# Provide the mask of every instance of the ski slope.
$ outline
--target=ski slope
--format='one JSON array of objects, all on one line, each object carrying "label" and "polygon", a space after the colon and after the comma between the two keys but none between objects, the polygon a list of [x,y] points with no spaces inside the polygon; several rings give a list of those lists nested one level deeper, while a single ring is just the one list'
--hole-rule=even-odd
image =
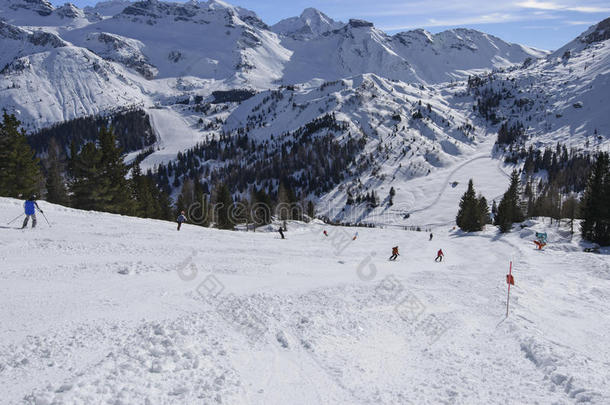
[{"label": "ski slope", "polygon": [[[342,223],[370,223],[387,226],[414,227],[418,226],[423,228],[454,225],[460,199],[467,189],[469,179],[473,179],[475,191],[486,198],[490,208],[494,200],[498,203],[508,187],[510,174],[514,166],[505,164],[493,156],[493,151],[495,136],[488,133],[480,134],[480,141],[472,146],[469,154],[456,159],[455,163],[445,167],[435,168],[430,173],[410,179],[406,173],[406,167],[399,167],[392,161],[384,162],[383,171],[385,177],[383,182],[372,176],[363,178],[363,183],[375,187],[379,195],[380,205],[372,209],[366,203],[346,205],[346,193],[341,185],[322,197],[318,209],[323,215]],[[395,188],[394,205],[389,205],[389,189]]]},{"label": "ski slope", "polygon": [[[289,223],[285,241],[274,232],[228,232],[187,225],[178,233],[173,223],[68,209],[40,202],[53,227],[49,227],[41,216],[37,229],[18,230],[4,224],[0,229],[0,384],[3,404],[95,403],[140,404],[226,403],[231,404],[534,404],[607,404],[610,400],[610,350],[606,344],[610,329],[610,262],[607,250],[598,255],[582,252],[583,244],[564,227],[535,222],[502,237],[492,228],[468,236],[444,226],[435,228],[432,242],[425,233],[388,229],[327,227],[318,223],[307,224]],[[0,197],[0,219],[5,223],[19,214],[22,202]],[[516,283],[511,292],[511,314],[506,320],[506,273],[511,259]],[[534,231],[547,231],[550,243],[544,252],[534,251],[532,241]],[[400,248],[398,262],[387,261],[392,245]],[[440,247],[447,257],[441,264],[432,261]]]}]

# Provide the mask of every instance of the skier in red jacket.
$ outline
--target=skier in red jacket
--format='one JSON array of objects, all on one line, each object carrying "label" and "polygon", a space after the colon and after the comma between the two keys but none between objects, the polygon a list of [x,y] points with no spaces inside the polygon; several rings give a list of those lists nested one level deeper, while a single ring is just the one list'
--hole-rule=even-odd
[{"label": "skier in red jacket", "polygon": [[440,250],[437,253],[437,257],[435,258],[435,262],[440,261],[441,263],[444,256],[442,249],[438,249]]}]

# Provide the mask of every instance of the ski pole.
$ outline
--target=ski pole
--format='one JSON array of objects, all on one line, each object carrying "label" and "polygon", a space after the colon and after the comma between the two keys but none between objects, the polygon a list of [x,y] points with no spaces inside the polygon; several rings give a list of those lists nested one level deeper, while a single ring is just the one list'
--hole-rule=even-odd
[{"label": "ski pole", "polygon": [[20,218],[24,215],[26,215],[22,213],[22,214],[17,217],[6,224],[8,225],[12,224],[14,222],[18,219]]},{"label": "ski pole", "polygon": [[45,214],[43,214],[45,213],[41,211],[41,213],[45,219],[47,223],[49,226],[50,228],[51,226],[51,225],[48,220]]}]

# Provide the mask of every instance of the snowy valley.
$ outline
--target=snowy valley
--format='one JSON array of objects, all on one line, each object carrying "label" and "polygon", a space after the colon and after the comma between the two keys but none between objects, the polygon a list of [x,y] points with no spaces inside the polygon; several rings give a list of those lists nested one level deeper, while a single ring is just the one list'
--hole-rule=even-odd
[{"label": "snowy valley", "polygon": [[[56,9],[44,0],[0,1],[0,48],[4,50],[0,75],[0,106],[15,115],[29,133],[69,124],[81,117],[107,116],[110,123],[122,111],[141,110],[154,133],[154,142],[141,142],[141,149],[123,144],[129,162],[138,159],[143,170],[159,171],[158,181],[174,197],[187,179],[214,177],[230,182],[227,173],[234,164],[253,171],[241,154],[206,161],[197,149],[220,140],[244,135],[268,156],[284,156],[285,161],[300,156],[293,146],[303,132],[312,140],[321,139],[339,151],[315,177],[325,179],[322,185],[304,175],[308,165],[297,163],[276,176],[304,198],[319,201],[325,216],[346,206],[347,191],[353,194],[377,193],[382,200],[395,181],[403,191],[410,180],[450,169],[482,154],[501,158],[490,142],[502,122],[524,125],[523,147],[553,148],[558,142],[575,151],[607,150],[609,126],[604,107],[610,84],[607,19],[553,53],[507,42],[476,30],[455,29],[433,34],[419,29],[390,36],[361,19],[339,22],[314,9],[306,9],[299,17],[289,18],[269,27],[251,11],[218,1],[170,3],[154,0],[135,2],[111,1],[81,10],[69,5]],[[255,172],[248,186],[276,190],[279,182],[260,174],[275,163],[257,156]],[[366,206],[333,215],[333,220],[345,222],[346,215],[358,221],[372,222],[379,212],[370,212]],[[172,176],[164,176],[167,164],[187,165]],[[235,195],[248,195],[247,189],[233,181],[230,185]],[[414,196],[399,192],[396,199],[409,205]],[[334,128],[318,123],[331,115]],[[400,225],[432,223],[397,220]],[[39,135],[37,151],[47,150]],[[323,161],[322,156],[315,156],[307,162]],[[67,151],[69,143],[59,145]]]}]

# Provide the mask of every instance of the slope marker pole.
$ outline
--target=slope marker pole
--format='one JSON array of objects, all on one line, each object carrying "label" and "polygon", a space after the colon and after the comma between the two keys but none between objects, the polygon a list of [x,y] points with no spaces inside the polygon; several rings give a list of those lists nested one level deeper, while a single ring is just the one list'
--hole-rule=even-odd
[{"label": "slope marker pole", "polygon": [[510,261],[509,268],[509,273],[507,276],[508,291],[507,296],[507,300],[506,317],[508,317],[509,313],[510,288],[512,284],[513,286],[514,284],[514,279],[512,275],[512,261]]}]

